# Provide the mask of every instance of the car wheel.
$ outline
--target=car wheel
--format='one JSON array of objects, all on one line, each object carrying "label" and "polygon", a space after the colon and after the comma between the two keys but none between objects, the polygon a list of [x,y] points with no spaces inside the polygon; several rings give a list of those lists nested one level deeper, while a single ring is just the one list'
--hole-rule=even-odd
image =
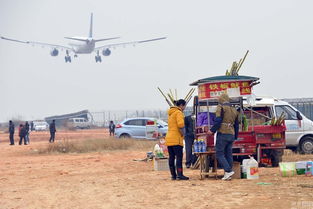
[{"label": "car wheel", "polygon": [[300,150],[301,154],[312,154],[313,152],[313,137],[305,136],[307,137],[304,137],[301,141],[300,146]]},{"label": "car wheel", "polygon": [[123,134],[121,134],[119,138],[130,138],[130,135],[125,133]]}]

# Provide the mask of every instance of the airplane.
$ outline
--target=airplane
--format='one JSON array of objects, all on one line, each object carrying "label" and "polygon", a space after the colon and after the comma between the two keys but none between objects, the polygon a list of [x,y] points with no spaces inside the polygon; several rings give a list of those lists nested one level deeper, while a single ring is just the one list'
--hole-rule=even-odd
[{"label": "airplane", "polygon": [[37,42],[30,41],[26,41],[14,39],[1,36],[1,39],[9,41],[19,42],[20,43],[29,44],[33,46],[37,45],[51,47],[50,56],[59,56],[59,50],[65,50],[66,55],[65,56],[65,62],[71,63],[72,59],[71,58],[70,53],[73,53],[75,58],[79,56],[76,54],[90,54],[94,52],[96,53],[95,59],[96,63],[98,62],[102,62],[102,59],[100,55],[101,50],[103,56],[111,56],[111,49],[121,46],[141,44],[142,43],[166,39],[166,37],[163,37],[145,40],[128,42],[111,44],[103,45],[96,48],[96,43],[98,42],[111,40],[120,38],[121,37],[116,37],[100,39],[93,39],[93,13],[91,13],[90,21],[89,36],[87,37],[63,37],[67,39],[78,42],[76,43],[69,43],[69,46],[65,46],[53,44]]}]

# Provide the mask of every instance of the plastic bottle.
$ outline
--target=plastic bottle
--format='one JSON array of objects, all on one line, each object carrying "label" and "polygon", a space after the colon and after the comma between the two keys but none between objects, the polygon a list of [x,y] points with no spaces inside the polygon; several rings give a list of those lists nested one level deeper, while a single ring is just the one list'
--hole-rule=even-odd
[{"label": "plastic bottle", "polygon": [[194,140],[194,152],[199,152],[199,150],[198,141],[196,140]]},{"label": "plastic bottle", "polygon": [[241,170],[242,173],[241,178],[246,179],[247,179],[247,164],[250,159],[244,159],[242,162],[242,172]]},{"label": "plastic bottle", "polygon": [[249,157],[251,158],[247,161],[246,167],[247,165],[246,169],[247,173],[247,179],[258,179],[259,177],[258,167],[258,163],[253,157]]},{"label": "plastic bottle", "polygon": [[203,139],[202,147],[202,151],[205,152],[206,152],[206,148],[207,148],[205,141]]},{"label": "plastic bottle", "polygon": [[199,149],[199,152],[203,152],[202,147],[203,149],[202,145],[203,143],[202,139],[199,139],[198,145]]}]

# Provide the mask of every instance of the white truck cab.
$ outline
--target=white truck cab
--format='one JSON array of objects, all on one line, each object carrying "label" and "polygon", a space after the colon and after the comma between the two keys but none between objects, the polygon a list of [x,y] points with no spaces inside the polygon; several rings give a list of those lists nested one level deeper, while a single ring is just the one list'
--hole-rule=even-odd
[{"label": "white truck cab", "polygon": [[[253,105],[252,104],[252,109],[260,107],[268,107],[270,110],[270,117],[274,117],[278,118],[284,111],[286,118],[285,116],[286,133],[285,131],[286,141],[286,147],[291,149],[296,150],[304,154],[313,154],[313,122],[307,118],[293,106],[287,102],[270,97],[259,97],[257,96]],[[244,98],[244,107],[251,107],[247,102],[247,98]]]}]

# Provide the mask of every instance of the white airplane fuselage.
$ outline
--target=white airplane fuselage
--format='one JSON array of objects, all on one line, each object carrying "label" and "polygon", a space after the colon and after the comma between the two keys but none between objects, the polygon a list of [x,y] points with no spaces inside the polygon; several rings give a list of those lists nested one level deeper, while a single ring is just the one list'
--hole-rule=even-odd
[{"label": "white airplane fuselage", "polygon": [[95,48],[95,42],[92,40],[84,42],[72,42],[68,44],[73,48],[73,49],[76,54],[89,54],[93,52]]}]

